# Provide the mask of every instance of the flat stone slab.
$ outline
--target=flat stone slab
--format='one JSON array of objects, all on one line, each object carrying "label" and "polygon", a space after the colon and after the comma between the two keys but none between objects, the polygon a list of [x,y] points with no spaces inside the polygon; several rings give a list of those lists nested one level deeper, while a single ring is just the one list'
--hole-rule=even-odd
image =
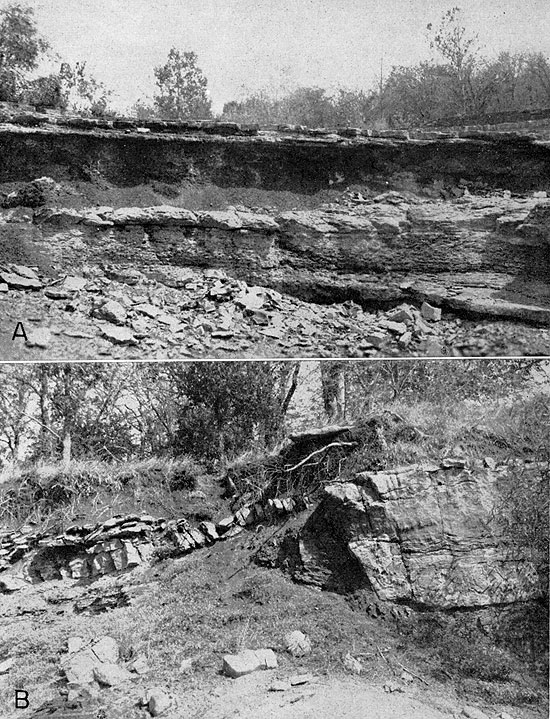
[{"label": "flat stone slab", "polygon": [[259,670],[272,669],[277,667],[277,659],[275,653],[270,649],[261,649],[257,650],[245,650],[236,655],[224,655],[222,670],[228,677],[237,678]]}]

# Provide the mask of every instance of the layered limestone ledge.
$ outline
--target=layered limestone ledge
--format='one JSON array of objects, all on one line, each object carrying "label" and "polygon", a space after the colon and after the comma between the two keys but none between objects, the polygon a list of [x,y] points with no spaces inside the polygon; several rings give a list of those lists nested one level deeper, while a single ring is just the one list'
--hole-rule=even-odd
[{"label": "layered limestone ledge", "polygon": [[235,513],[216,523],[205,521],[194,527],[185,519],[168,520],[147,515],[131,515],[114,517],[101,524],[76,525],[55,536],[26,529],[14,532],[0,530],[0,593],[13,591],[28,583],[67,579],[87,579],[130,570],[143,563],[149,562],[160,547],[166,549],[172,554],[184,554],[236,535],[244,526],[259,522],[268,523],[303,507],[300,500],[288,497],[283,499],[270,499],[263,504],[244,505]]},{"label": "layered limestone ledge", "polygon": [[11,118],[0,114],[0,152],[5,159],[0,166],[0,182],[28,181],[46,174],[58,181],[107,182],[122,188],[159,181],[173,185],[211,183],[220,187],[253,188],[311,194],[324,190],[358,184],[374,189],[408,189],[420,192],[432,190],[435,182],[451,188],[461,181],[488,188],[506,189],[519,193],[550,189],[550,143],[520,134],[467,131],[452,132],[395,130],[376,133],[347,127],[334,131],[286,126],[270,131],[242,127],[233,123],[179,123],[177,127],[163,122],[139,123],[127,120],[88,120],[81,118],[53,118],[21,114]]},{"label": "layered limestone ledge", "polygon": [[338,585],[339,576],[352,577],[356,588],[367,587],[373,590],[379,599],[439,608],[476,607],[530,600],[541,595],[536,571],[526,552],[513,544],[495,518],[494,510],[499,500],[500,485],[506,474],[506,468],[490,470],[477,463],[468,465],[461,460],[446,466],[413,466],[389,472],[360,473],[354,483],[334,484],[327,487],[324,498],[301,532],[294,550],[294,576],[300,580],[324,586]]},{"label": "layered limestone ledge", "polygon": [[4,210],[0,224],[0,240],[6,257],[17,257],[19,263],[65,267],[113,264],[154,272],[163,267],[223,268],[236,279],[289,293],[307,301],[325,302],[352,300],[365,306],[427,301],[454,312],[548,324],[550,320],[550,201],[545,199],[500,197],[483,198],[465,197],[452,201],[429,201],[390,192],[352,207],[329,206],[318,210],[262,214],[236,210],[200,212],[169,206],[115,209],[102,207],[80,211],[48,207],[28,211]]}]

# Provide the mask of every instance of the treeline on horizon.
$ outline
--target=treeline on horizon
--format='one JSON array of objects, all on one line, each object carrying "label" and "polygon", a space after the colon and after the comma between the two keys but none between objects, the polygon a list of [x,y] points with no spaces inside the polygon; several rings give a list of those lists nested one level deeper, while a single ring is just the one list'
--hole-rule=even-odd
[{"label": "treeline on horizon", "polygon": [[[426,29],[427,43],[434,54],[432,58],[410,66],[393,66],[389,74],[374,86],[357,89],[339,88],[333,91],[318,87],[298,87],[279,93],[268,88],[249,92],[246,96],[226,103],[221,113],[215,116],[208,90],[208,81],[201,69],[196,52],[172,48],[164,65],[152,68],[158,92],[151,98],[137,100],[128,113],[138,119],[189,120],[217,120],[243,123],[304,125],[310,127],[393,127],[437,124],[437,119],[482,117],[487,114],[524,111],[550,108],[550,59],[541,52],[503,52],[492,58],[482,50],[478,36],[469,34],[463,25],[460,8],[454,7],[446,12],[436,24],[429,24]],[[116,115],[111,108],[113,93],[89,73],[85,61],[70,65],[54,54],[48,41],[41,36],[35,22],[33,10],[20,3],[12,3],[0,11],[0,101],[19,102],[48,107],[88,116]],[[33,77],[44,58],[61,63],[59,71],[44,77]]]}]

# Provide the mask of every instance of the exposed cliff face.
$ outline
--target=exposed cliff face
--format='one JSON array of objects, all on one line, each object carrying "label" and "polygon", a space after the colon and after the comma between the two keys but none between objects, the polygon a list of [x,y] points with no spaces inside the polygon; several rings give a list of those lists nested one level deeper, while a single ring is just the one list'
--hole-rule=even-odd
[{"label": "exposed cliff face", "polygon": [[145,272],[161,267],[186,267],[219,268],[248,283],[283,291],[307,301],[324,302],[353,300],[365,306],[431,301],[448,310],[550,324],[550,262],[547,200],[500,198],[491,199],[463,198],[454,202],[420,200],[391,192],[351,208],[332,206],[319,210],[262,214],[233,210],[196,213],[180,208],[166,206],[127,209],[93,208],[87,211],[36,209],[32,223],[14,213],[0,229],[2,244],[17,262],[31,264],[40,254],[49,265],[67,265],[74,268],[111,262]]},{"label": "exposed cliff face", "polygon": [[372,589],[379,599],[442,608],[475,607],[534,599],[540,592],[535,569],[525,554],[505,537],[493,513],[504,471],[490,471],[479,464],[458,466],[421,468],[415,466],[389,472],[361,473],[355,483],[335,484],[327,487],[325,497],[311,517],[294,543],[288,543],[293,574],[300,580],[323,586],[351,590],[367,587]]},{"label": "exposed cliff face", "polygon": [[[47,116],[2,117],[0,112],[0,206],[0,302],[1,306],[0,353],[6,359],[31,359],[10,340],[16,323],[40,315],[47,340],[38,344],[53,357],[93,358],[107,350],[96,343],[98,305],[114,300],[128,307],[144,305],[144,298],[166,311],[166,301],[156,297],[155,283],[170,287],[170,321],[159,325],[155,341],[170,356],[218,356],[217,351],[257,356],[327,356],[480,354],[546,354],[550,321],[549,213],[545,190],[550,190],[549,144],[520,136],[481,134],[475,137],[446,137],[439,132],[372,137],[349,128],[336,132],[290,128],[273,132],[234,126],[151,123],[60,118],[55,126]],[[212,348],[211,341],[235,335],[232,321],[196,318],[196,298],[189,299],[190,274],[224,271],[231,280],[282,294],[285,305],[308,315],[302,338],[288,316],[262,312],[245,331],[255,339]],[[128,316],[123,334],[108,327],[107,341],[123,345],[117,351],[133,357],[131,346],[150,336],[150,328]],[[134,297],[106,280],[129,275],[141,286]],[[409,326],[425,301],[433,307],[433,325]],[[67,294],[50,285],[76,275],[82,287]],[[228,295],[213,287],[215,304],[226,311]],[[71,350],[58,335],[57,323],[71,332]],[[345,313],[344,322],[334,333],[334,319]],[[180,336],[164,341],[167,326]],[[60,303],[78,292],[81,302]],[[489,332],[478,320],[490,319]]]},{"label": "exposed cliff face", "polygon": [[0,133],[0,151],[4,159],[0,171],[0,182],[28,181],[45,174],[59,181],[104,179],[117,186],[136,185],[156,180],[176,184],[185,182],[200,183],[210,182],[223,187],[249,187],[310,193],[336,185],[364,184],[374,189],[402,188],[404,182],[412,189],[430,188],[436,180],[453,187],[461,180],[516,192],[550,189],[550,150],[545,142],[533,142],[528,137],[482,134],[475,138],[409,139],[405,132],[402,139],[387,137],[364,137],[348,138],[335,134],[324,134],[319,137],[265,131],[254,136],[212,136],[201,132],[184,134],[138,133],[135,126],[126,131],[98,129],[80,130],[48,126],[37,128],[4,125]]}]

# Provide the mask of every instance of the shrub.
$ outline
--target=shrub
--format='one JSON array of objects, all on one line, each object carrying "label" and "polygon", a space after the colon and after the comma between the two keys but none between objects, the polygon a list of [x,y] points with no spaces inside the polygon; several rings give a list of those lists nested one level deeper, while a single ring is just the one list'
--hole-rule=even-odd
[{"label": "shrub", "polygon": [[509,680],[515,667],[509,653],[504,649],[499,647],[477,627],[472,617],[462,617],[458,615],[447,615],[440,612],[425,612],[412,619],[412,636],[423,647],[433,650],[441,662],[442,668],[449,674],[463,678],[472,678],[484,681],[501,682]]}]

